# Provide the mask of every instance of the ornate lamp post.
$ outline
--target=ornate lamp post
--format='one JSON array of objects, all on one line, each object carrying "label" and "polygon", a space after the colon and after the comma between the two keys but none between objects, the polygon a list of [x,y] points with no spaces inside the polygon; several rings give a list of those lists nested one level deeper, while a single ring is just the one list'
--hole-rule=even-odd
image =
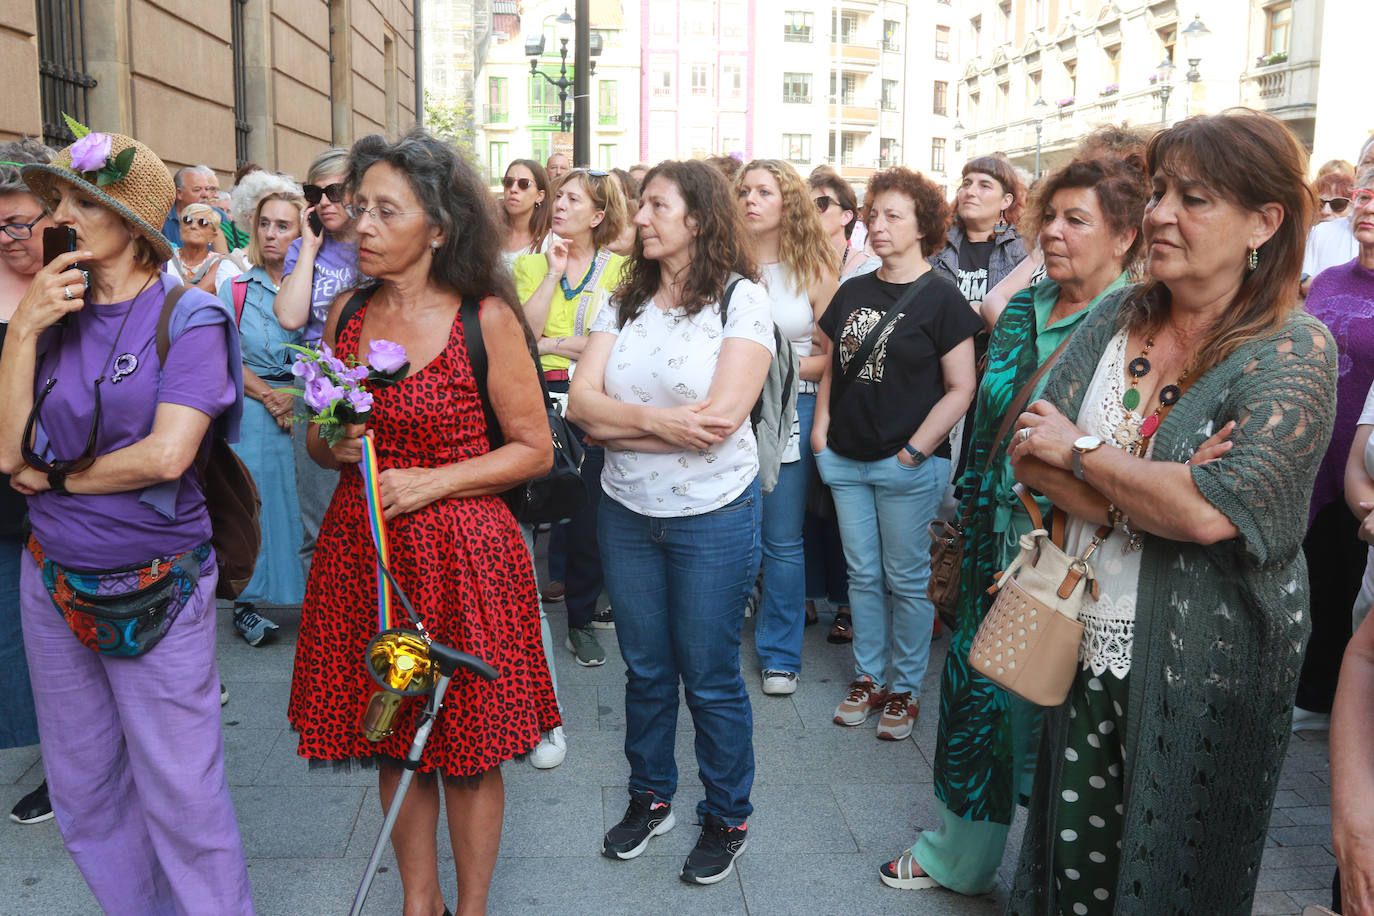
[{"label": "ornate lamp post", "polygon": [[1157,74],[1161,104],[1161,126],[1168,127],[1167,106],[1172,90],[1171,81],[1175,68],[1171,58],[1166,56],[1162,62],[1158,65]]},{"label": "ornate lamp post", "polygon": [[536,37],[527,37],[524,51],[530,58],[531,75],[540,76],[548,83],[558,89],[560,112],[558,116],[550,116],[549,121],[558,125],[564,133],[572,132],[572,115],[568,112],[567,101],[574,81],[567,76],[567,58],[574,25],[573,17],[565,10],[555,19],[556,27],[556,35],[560,45],[560,63],[559,76],[555,78],[539,69],[538,63],[545,50],[545,38],[542,32]]},{"label": "ornate lamp post", "polygon": [[1196,83],[1200,81],[1201,77],[1198,66],[1205,53],[1212,32],[1207,28],[1200,18],[1200,14],[1195,14],[1194,20],[1182,31],[1181,35],[1184,45],[1185,53],[1189,66],[1186,76],[1187,82]]},{"label": "ornate lamp post", "polygon": [[1030,108],[1035,119],[1036,134],[1037,138],[1036,143],[1035,168],[1034,173],[1037,180],[1041,175],[1041,161],[1044,118],[1049,106],[1042,97],[1037,99]]},{"label": "ornate lamp post", "polygon": [[[544,33],[526,38],[525,53],[530,59],[531,75],[541,77],[550,85],[558,89],[559,115],[549,117],[550,123],[557,124],[562,132],[574,134],[574,163],[580,167],[590,163],[590,106],[589,78],[595,71],[595,58],[602,53],[602,41],[600,33],[590,33],[584,9],[588,0],[576,0],[580,17],[578,21],[565,9],[555,20],[560,59],[560,66],[557,78],[539,69],[539,60],[545,49]],[[574,75],[569,79],[567,64],[570,43],[574,44]],[[573,103],[571,112],[568,104],[571,97]]]}]

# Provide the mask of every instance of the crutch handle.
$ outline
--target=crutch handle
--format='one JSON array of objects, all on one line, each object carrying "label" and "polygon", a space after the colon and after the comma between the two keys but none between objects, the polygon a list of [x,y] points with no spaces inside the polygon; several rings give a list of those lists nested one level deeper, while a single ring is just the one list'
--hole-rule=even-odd
[{"label": "crutch handle", "polygon": [[441,674],[451,677],[460,667],[490,681],[494,681],[499,678],[500,672],[490,664],[466,652],[446,646],[436,642],[430,642],[429,649],[431,656],[436,663]]}]

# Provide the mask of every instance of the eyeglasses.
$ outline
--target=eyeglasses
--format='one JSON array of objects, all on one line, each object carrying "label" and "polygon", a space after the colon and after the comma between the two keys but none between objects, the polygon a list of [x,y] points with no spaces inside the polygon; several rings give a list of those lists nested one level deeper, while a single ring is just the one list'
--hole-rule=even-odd
[{"label": "eyeglasses", "polygon": [[41,406],[56,382],[56,378],[50,377],[34,403],[26,422],[21,444],[21,456],[26,464],[45,475],[55,472],[78,473],[89,468],[95,463],[101,405],[99,385],[103,377],[94,382],[94,410],[85,447],[81,455],[74,459],[62,459],[49,462],[41,458],[31,447],[35,426]]},{"label": "eyeglasses", "polygon": [[1320,204],[1324,207],[1329,206],[1334,213],[1343,213],[1346,209],[1350,202],[1350,198],[1346,197],[1336,197],[1334,198],[1320,198]]},{"label": "eyeglasses", "polygon": [[1374,202],[1374,190],[1366,189],[1355,190],[1351,195],[1350,200],[1354,207],[1358,209],[1368,206]]},{"label": "eyeglasses", "polygon": [[345,184],[337,182],[324,187],[311,184],[304,185],[303,190],[304,197],[311,206],[317,206],[323,197],[327,197],[332,203],[339,203],[344,199],[346,192]]},{"label": "eyeglasses", "polygon": [[823,213],[827,212],[829,208],[832,204],[839,205],[838,201],[828,196],[822,196],[814,199],[818,212]]},{"label": "eyeglasses", "polygon": [[46,213],[41,213],[29,223],[14,222],[0,226],[0,230],[14,240],[25,240],[31,238],[33,234],[32,229],[36,224],[45,218]]},{"label": "eyeglasses", "polygon": [[385,225],[389,225],[401,217],[423,213],[423,210],[415,211],[399,211],[380,204],[370,208],[354,204],[346,208],[349,216],[356,220],[360,220],[364,214]]},{"label": "eyeglasses", "polygon": [[198,225],[203,228],[210,226],[213,223],[211,219],[202,217],[200,218],[189,216],[181,216],[181,223],[188,226],[194,225]]},{"label": "eyeglasses", "polygon": [[528,190],[534,183],[533,179],[526,178],[516,178],[508,176],[502,179],[502,187],[508,190],[517,185],[520,190]]}]

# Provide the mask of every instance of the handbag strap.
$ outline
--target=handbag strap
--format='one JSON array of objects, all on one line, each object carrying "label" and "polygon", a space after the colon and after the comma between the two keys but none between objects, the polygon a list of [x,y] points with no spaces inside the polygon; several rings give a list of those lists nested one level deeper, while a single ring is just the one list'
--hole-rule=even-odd
[{"label": "handbag strap", "polygon": [[[1014,486],[1013,490],[1030,517],[1033,529],[1045,529],[1045,521],[1037,503],[1027,487],[1019,483]],[[1051,540],[1060,550],[1065,550],[1067,513],[1056,507],[1051,507],[1049,532]],[[1100,525],[1093,534],[1093,542],[1081,558],[1085,560],[1095,551],[1098,545],[1110,535],[1113,528],[1109,525]]]},{"label": "handbag strap", "polygon": [[855,380],[872,353],[883,333],[900,315],[905,307],[909,305],[917,295],[933,278],[934,270],[930,269],[914,280],[889,308],[880,322],[866,334],[851,358],[843,375],[839,377],[832,389],[830,402],[832,407],[837,404]]},{"label": "handbag strap", "polygon": [[601,277],[609,261],[611,254],[610,249],[602,248],[595,255],[592,275],[579,296],[574,318],[573,336],[583,336],[587,335],[586,324],[587,313],[595,293],[599,286]]}]

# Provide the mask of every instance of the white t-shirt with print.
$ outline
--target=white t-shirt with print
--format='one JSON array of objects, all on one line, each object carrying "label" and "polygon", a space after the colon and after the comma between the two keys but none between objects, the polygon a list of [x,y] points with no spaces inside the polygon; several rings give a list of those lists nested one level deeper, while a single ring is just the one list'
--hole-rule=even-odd
[{"label": "white t-shirt with print", "polygon": [[[600,308],[591,330],[617,335],[605,371],[605,393],[618,401],[668,408],[694,403],[708,397],[723,339],[733,337],[751,340],[774,352],[773,323],[768,295],[761,285],[740,280],[731,295],[726,323],[722,326],[718,302],[689,317],[680,309],[661,310],[651,300],[634,320],[618,330],[616,307]],[[733,501],[758,475],[757,445],[748,419],[732,434],[708,449],[661,454],[607,449],[602,484],[606,494],[630,510],[651,517],[691,516],[714,511]]]}]

